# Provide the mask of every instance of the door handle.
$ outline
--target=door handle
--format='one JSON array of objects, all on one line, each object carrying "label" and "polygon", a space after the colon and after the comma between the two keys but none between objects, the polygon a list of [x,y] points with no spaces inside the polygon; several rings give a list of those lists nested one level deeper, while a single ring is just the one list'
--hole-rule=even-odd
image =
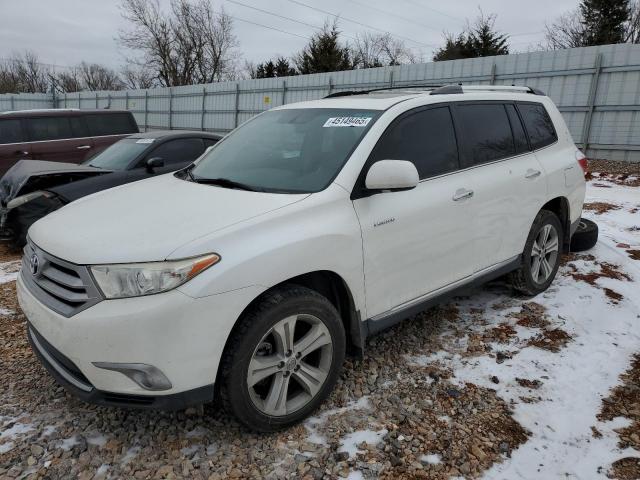
[{"label": "door handle", "polygon": [[541,175],[541,171],[538,170],[528,169],[525,174],[525,178],[529,179],[531,178],[535,178]]},{"label": "door handle", "polygon": [[17,150],[13,152],[15,153],[13,154],[18,155],[27,155],[30,153],[27,151]]},{"label": "door handle", "polygon": [[83,145],[75,147],[79,150],[84,150],[89,149],[92,147],[89,145]]},{"label": "door handle", "polygon": [[456,191],[452,197],[453,201],[458,201],[464,199],[473,197],[474,193],[472,190],[469,190],[463,188],[456,190]]}]

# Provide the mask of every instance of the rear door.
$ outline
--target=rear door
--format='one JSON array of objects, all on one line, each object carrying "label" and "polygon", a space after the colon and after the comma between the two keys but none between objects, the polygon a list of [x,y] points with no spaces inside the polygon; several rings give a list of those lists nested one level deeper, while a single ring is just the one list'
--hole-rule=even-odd
[{"label": "rear door", "polygon": [[127,112],[99,112],[97,113],[88,113],[83,116],[87,125],[89,133],[92,137],[94,148],[94,155],[117,141],[139,131],[136,123],[132,115]]},{"label": "rear door", "polygon": [[472,220],[470,206],[474,199],[465,197],[463,193],[468,186],[465,173],[459,171],[458,152],[454,127],[448,105],[440,105],[420,108],[404,113],[389,126],[376,145],[363,171],[362,178],[372,163],[383,159],[406,160],[413,162],[419,172],[420,182],[416,188],[406,191],[354,195],[353,204],[360,222],[363,242],[367,314],[371,317],[382,316],[420,301],[423,296],[470,275],[473,270],[473,236],[470,224]]},{"label": "rear door", "polygon": [[27,140],[23,127],[22,120],[18,118],[10,118],[6,119],[0,119],[0,177],[19,160],[31,158],[31,147]]},{"label": "rear door", "polygon": [[474,249],[474,271],[479,272],[508,260],[521,253],[524,244],[522,239],[526,238],[540,203],[547,191],[542,170],[535,156],[530,150],[517,112],[513,104],[508,102],[458,102],[455,107],[455,118],[461,132],[462,164],[467,169],[472,187],[474,200],[472,208]]},{"label": "rear door", "polygon": [[35,159],[62,162],[81,163],[92,149],[92,142],[82,124],[78,122],[76,117],[59,115],[59,116],[27,117],[25,120],[29,137],[32,143],[32,157]]}]

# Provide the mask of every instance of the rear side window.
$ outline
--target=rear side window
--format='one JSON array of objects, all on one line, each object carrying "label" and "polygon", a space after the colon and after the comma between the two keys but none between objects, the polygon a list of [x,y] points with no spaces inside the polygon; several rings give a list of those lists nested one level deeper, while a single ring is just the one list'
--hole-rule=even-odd
[{"label": "rear side window", "polygon": [[119,135],[124,134],[137,133],[138,130],[129,114],[125,113],[109,113],[107,114],[91,114],[85,115],[86,122],[90,133],[93,136]]},{"label": "rear side window", "polygon": [[89,137],[90,135],[87,127],[83,117],[81,116],[73,116],[69,118],[71,126],[72,132],[74,137],[78,138],[85,137]]},{"label": "rear side window", "polygon": [[512,104],[506,104],[505,107],[507,111],[511,126],[514,140],[514,144],[516,153],[518,154],[526,152],[529,150],[528,144],[525,132],[518,114],[514,105]]},{"label": "rear side window", "polygon": [[457,118],[462,129],[462,143],[465,153],[465,166],[471,166],[485,163],[515,155],[514,141],[509,120],[503,104],[459,104],[457,108]]},{"label": "rear side window", "polygon": [[204,151],[204,146],[203,141],[199,138],[182,138],[168,141],[160,145],[149,153],[145,158],[161,157],[167,165],[184,162],[191,162],[201,155]]},{"label": "rear side window", "polygon": [[386,131],[374,150],[372,157],[373,161],[388,159],[403,160],[411,161],[417,168],[420,179],[432,177],[453,171],[458,168],[458,153],[454,128],[449,107],[437,107],[411,113],[397,120]]},{"label": "rear side window", "polygon": [[20,119],[6,119],[4,120],[0,120],[0,144],[20,143],[24,141],[21,123]]},{"label": "rear side window", "polygon": [[27,118],[26,120],[28,127],[31,141],[43,141],[50,140],[69,139],[75,137],[73,135],[68,117],[35,117],[33,118]]},{"label": "rear side window", "polygon": [[522,117],[533,149],[538,149],[554,143],[557,139],[557,137],[553,123],[544,106],[540,104],[519,103],[518,108]]}]

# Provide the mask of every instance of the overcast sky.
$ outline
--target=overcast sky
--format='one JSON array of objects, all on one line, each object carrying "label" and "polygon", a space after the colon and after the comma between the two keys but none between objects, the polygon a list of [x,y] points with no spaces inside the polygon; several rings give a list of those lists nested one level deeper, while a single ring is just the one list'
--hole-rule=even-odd
[{"label": "overcast sky", "polygon": [[[244,59],[256,62],[278,55],[289,56],[305,45],[314,28],[245,7],[248,5],[314,25],[322,25],[327,15],[301,5],[301,3],[341,16],[340,27],[346,36],[353,36],[368,29],[349,20],[366,24],[373,31],[387,31],[405,41],[407,45],[421,51],[429,61],[435,46],[441,45],[443,31],[458,32],[464,27],[466,18],[475,18],[478,13],[479,0],[256,0],[213,0],[214,8],[218,11],[222,6],[235,20],[234,27]],[[118,0],[0,0],[0,57],[8,57],[14,52],[28,49],[36,52],[42,62],[64,66],[74,65],[83,60],[105,64],[118,70],[125,62],[124,53],[115,42],[119,29],[126,28],[126,22],[121,17]],[[550,22],[559,15],[577,6],[578,0],[482,0],[481,5],[484,12],[497,14],[496,28],[511,36],[512,51],[526,51],[542,41],[545,22]],[[253,22],[291,33],[283,33],[247,22]],[[161,4],[167,6],[170,0],[161,0]]]}]

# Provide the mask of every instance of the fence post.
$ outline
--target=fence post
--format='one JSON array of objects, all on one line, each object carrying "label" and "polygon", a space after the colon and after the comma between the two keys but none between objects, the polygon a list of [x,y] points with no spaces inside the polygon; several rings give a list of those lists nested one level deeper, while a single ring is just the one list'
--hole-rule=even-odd
[{"label": "fence post", "polygon": [[78,92],[78,109],[81,109],[81,94],[82,93]]},{"label": "fence post", "polygon": [[172,120],[173,110],[172,111],[173,104],[172,106],[173,100],[172,87],[169,87],[169,98],[168,119],[168,129],[171,130],[172,128]]},{"label": "fence post", "polygon": [[393,88],[394,82],[394,70],[392,69],[390,70],[389,81],[389,87],[392,88]]},{"label": "fence post", "polygon": [[15,95],[11,95],[10,100],[10,110],[13,111],[15,110]]},{"label": "fence post", "polygon": [[148,90],[145,89],[144,114],[144,131],[146,132],[148,129]]},{"label": "fence post", "polygon": [[205,117],[206,97],[207,92],[206,90],[206,86],[203,86],[202,94],[201,109],[201,124],[200,128],[202,132],[203,131],[205,130]]},{"label": "fence post", "polygon": [[67,106],[67,94],[65,91],[64,98],[64,107],[66,110]]},{"label": "fence post", "polygon": [[96,91],[95,98],[95,108],[98,109],[99,105],[99,101],[98,94]]},{"label": "fence post", "polygon": [[234,128],[238,126],[239,114],[239,98],[240,94],[239,83],[236,82],[235,87],[235,99],[234,120]]},{"label": "fence post", "polygon": [[496,74],[496,66],[495,62],[494,62],[491,67],[490,80],[490,85],[494,85],[495,84]]},{"label": "fence post", "polygon": [[329,77],[328,86],[328,95],[331,95],[333,88],[333,84],[332,79],[333,78]]},{"label": "fence post", "polygon": [[52,82],[51,92],[52,98],[52,108],[56,109],[57,107],[56,92],[55,87],[55,83]]},{"label": "fence post", "polygon": [[109,93],[107,97],[108,103],[107,108],[110,109],[111,107],[111,94]]},{"label": "fence post", "polygon": [[286,81],[283,80],[282,85],[282,105],[285,105],[286,103]]},{"label": "fence post", "polygon": [[127,90],[125,93],[125,109],[128,110],[129,110],[129,95]]},{"label": "fence post", "polygon": [[595,60],[594,71],[591,81],[588,103],[588,107],[583,125],[582,138],[583,149],[585,154],[588,148],[593,113],[594,111],[597,92],[601,70],[602,58],[602,53],[598,53]]}]

